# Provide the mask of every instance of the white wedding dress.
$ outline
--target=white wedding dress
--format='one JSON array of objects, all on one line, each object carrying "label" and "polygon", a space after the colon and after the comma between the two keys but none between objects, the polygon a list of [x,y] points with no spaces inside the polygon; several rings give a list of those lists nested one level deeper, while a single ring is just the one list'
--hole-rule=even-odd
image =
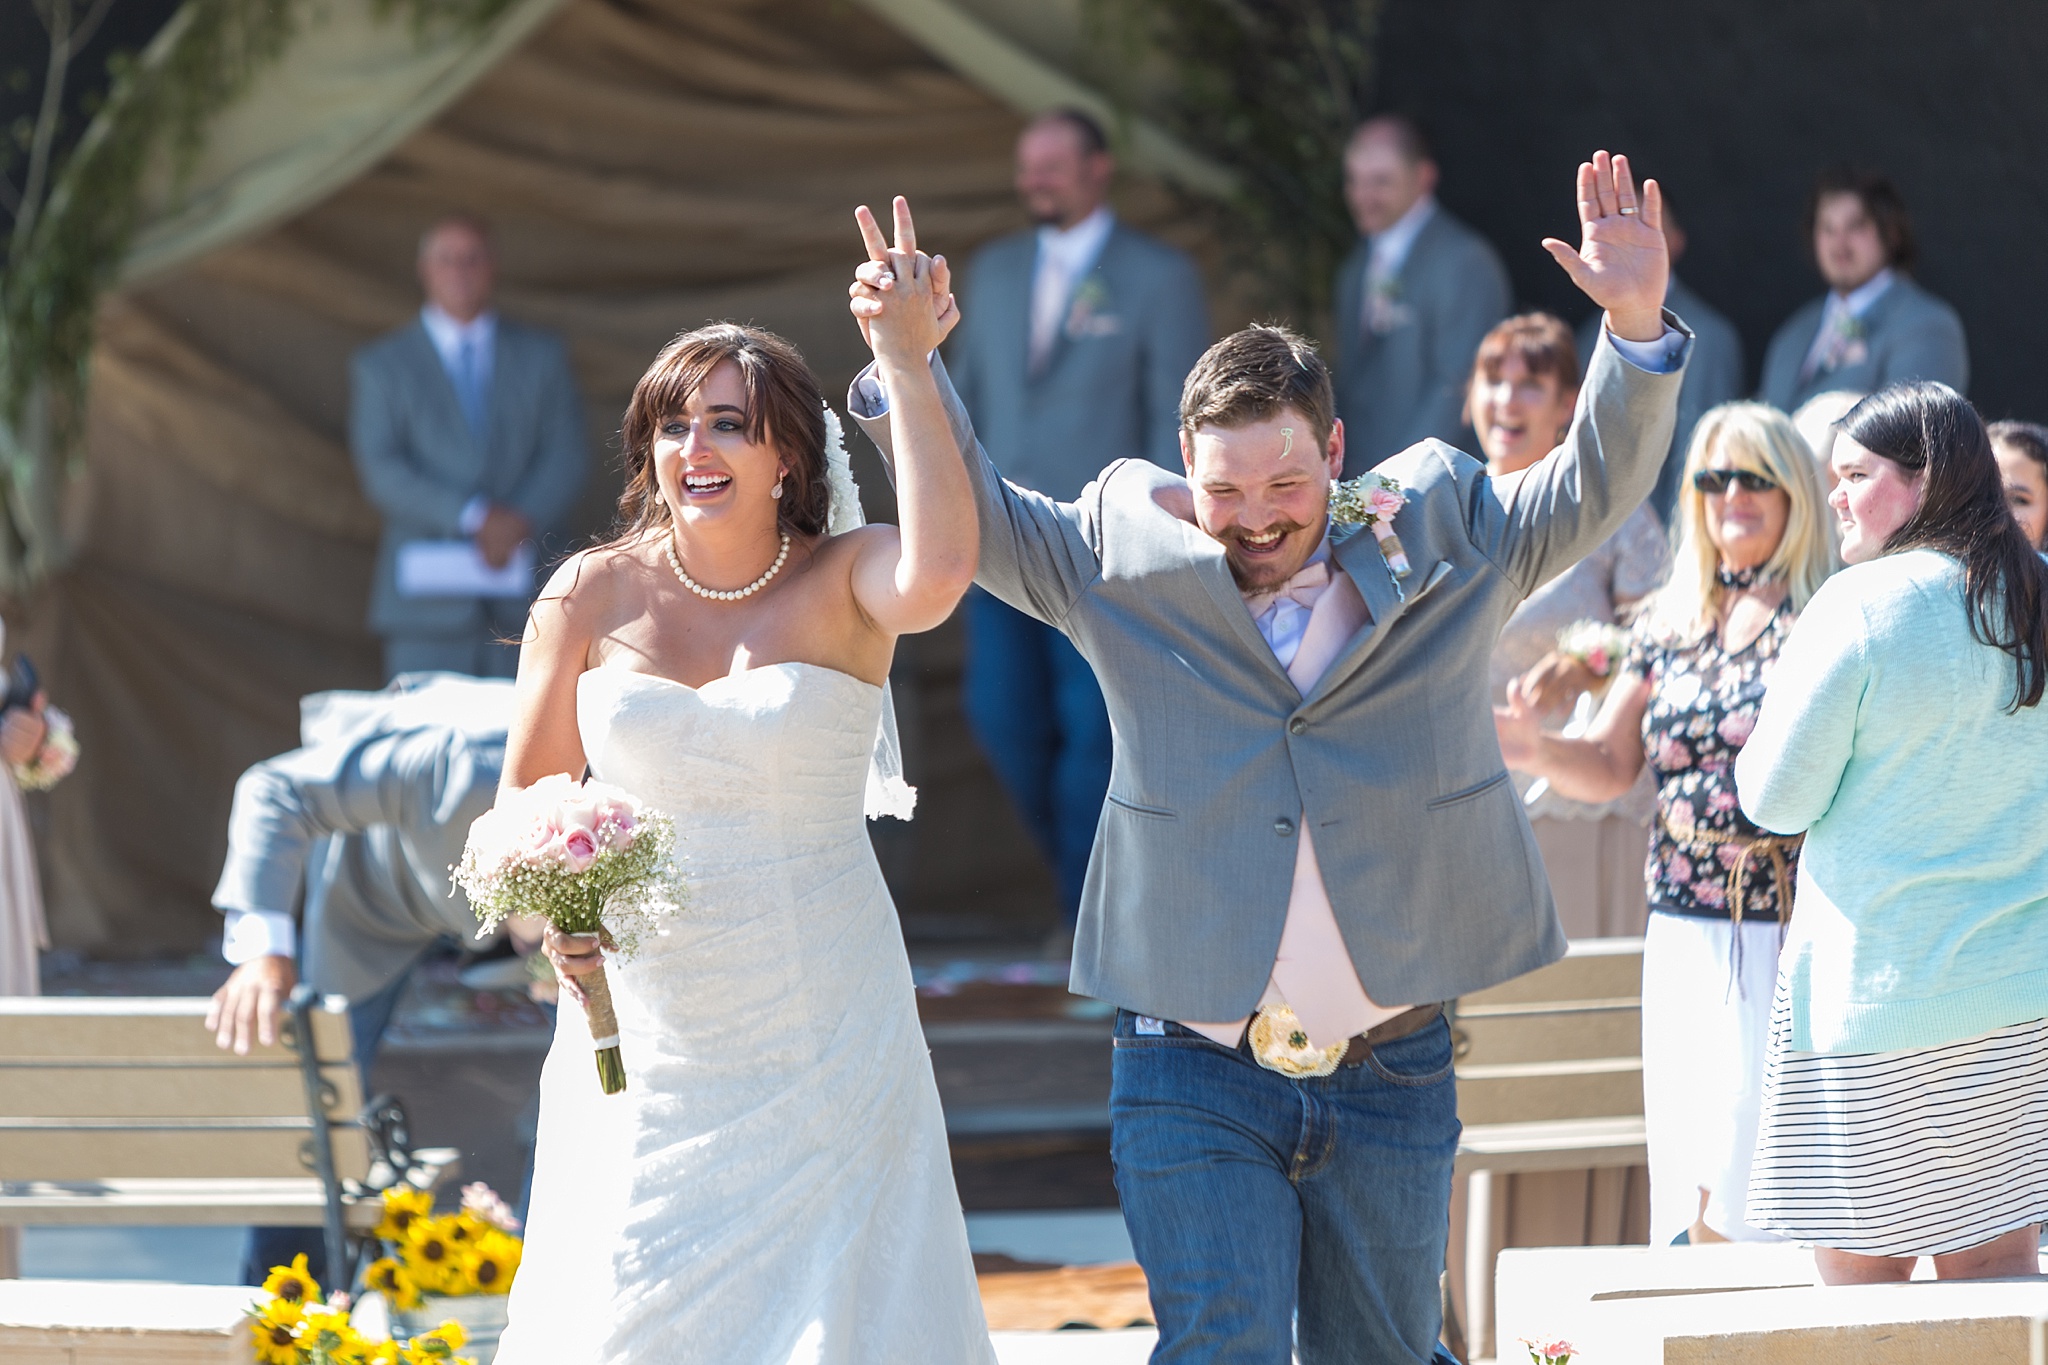
[{"label": "white wedding dress", "polygon": [[585,1015],[565,998],[545,1068],[525,1256],[513,1287],[498,1365],[840,1365],[994,1365],[899,924],[864,830],[863,796],[883,691],[824,666],[787,662],[720,678],[700,689],[612,667],[587,671],[579,681],[579,727],[593,775],[675,818],[691,901],[633,960],[608,966],[629,1088],[613,1098],[600,1092]]}]

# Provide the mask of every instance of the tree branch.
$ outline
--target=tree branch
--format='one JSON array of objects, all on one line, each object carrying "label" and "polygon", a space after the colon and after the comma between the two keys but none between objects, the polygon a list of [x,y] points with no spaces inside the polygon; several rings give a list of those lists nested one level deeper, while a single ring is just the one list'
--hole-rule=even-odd
[{"label": "tree branch", "polygon": [[41,105],[32,139],[29,166],[16,215],[9,252],[9,267],[18,264],[26,252],[37,221],[48,178],[49,164],[61,115],[64,90],[73,51],[71,43],[71,0],[45,0],[49,7],[50,48]]},{"label": "tree branch", "polygon": [[81,53],[89,43],[111,8],[113,0],[94,0],[93,6],[84,19],[76,25],[71,37],[71,47],[74,54]]}]

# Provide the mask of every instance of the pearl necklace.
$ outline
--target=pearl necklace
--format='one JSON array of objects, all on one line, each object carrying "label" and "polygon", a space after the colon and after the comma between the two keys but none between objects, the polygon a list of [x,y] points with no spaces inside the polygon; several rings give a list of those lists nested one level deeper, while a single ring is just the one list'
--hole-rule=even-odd
[{"label": "pearl necklace", "polygon": [[673,534],[665,538],[665,551],[673,572],[682,585],[699,597],[711,600],[728,601],[743,599],[757,592],[774,578],[786,562],[791,542],[790,534],[783,532],[780,537],[780,545],[777,556],[765,572],[745,587],[732,590],[710,590],[695,581],[684,571],[674,547]]}]

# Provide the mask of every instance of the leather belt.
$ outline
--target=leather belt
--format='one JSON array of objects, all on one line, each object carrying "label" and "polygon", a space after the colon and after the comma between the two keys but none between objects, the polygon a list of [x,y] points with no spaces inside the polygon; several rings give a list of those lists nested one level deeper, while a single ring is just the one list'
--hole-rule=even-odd
[{"label": "leather belt", "polygon": [[[1432,1024],[1444,1012],[1441,1002],[1413,1007],[1389,1018],[1362,1033],[1354,1035],[1347,1041],[1346,1050],[1337,1063],[1338,1067],[1353,1068],[1363,1065],[1373,1048],[1413,1035]],[[1239,1050],[1250,1056],[1249,1027],[1239,1041]]]}]

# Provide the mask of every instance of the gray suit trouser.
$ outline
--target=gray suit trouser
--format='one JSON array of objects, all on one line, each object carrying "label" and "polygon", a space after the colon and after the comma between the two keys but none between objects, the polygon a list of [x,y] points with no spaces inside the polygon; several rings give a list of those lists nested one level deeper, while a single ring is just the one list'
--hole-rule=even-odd
[{"label": "gray suit trouser", "polygon": [[516,598],[483,599],[479,621],[453,631],[388,632],[384,637],[385,676],[387,683],[402,673],[436,671],[480,677],[511,678],[516,674],[520,640],[526,622],[528,604]]}]

